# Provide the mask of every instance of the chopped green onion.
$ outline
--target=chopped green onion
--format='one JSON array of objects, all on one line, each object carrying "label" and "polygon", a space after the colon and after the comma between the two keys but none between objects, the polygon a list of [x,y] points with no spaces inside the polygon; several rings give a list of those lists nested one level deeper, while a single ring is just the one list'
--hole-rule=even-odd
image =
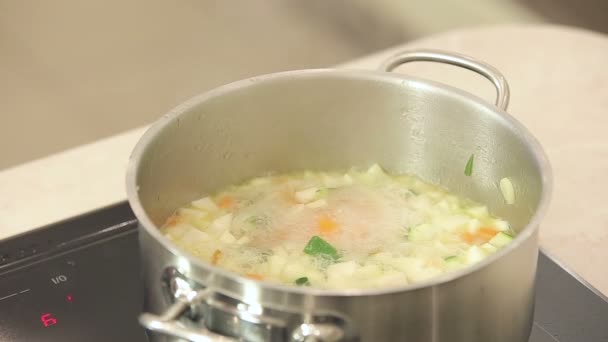
[{"label": "chopped green onion", "polygon": [[313,236],[309,241],[305,247],[303,251],[307,254],[314,256],[318,256],[327,257],[334,259],[336,259],[338,256],[337,250],[330,244],[319,236]]},{"label": "chopped green onion", "polygon": [[454,260],[459,256],[453,255],[451,256],[444,257],[444,260],[447,261],[452,261]]},{"label": "chopped green onion", "polygon": [[300,277],[295,280],[295,284],[300,286],[304,285],[305,286],[309,286],[310,284],[309,279],[306,277]]},{"label": "chopped green onion", "polygon": [[464,174],[467,176],[471,176],[473,170],[474,154],[471,154],[471,155],[468,160],[465,167]]}]

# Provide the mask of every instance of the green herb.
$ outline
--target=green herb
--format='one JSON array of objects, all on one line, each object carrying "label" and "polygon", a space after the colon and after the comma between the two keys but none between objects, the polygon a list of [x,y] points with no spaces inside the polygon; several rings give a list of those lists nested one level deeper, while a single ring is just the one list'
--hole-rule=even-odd
[{"label": "green herb", "polygon": [[444,257],[444,260],[447,261],[454,260],[458,257],[456,256],[452,255],[454,256],[450,256]]},{"label": "green herb", "polygon": [[306,277],[300,277],[295,280],[295,284],[301,286],[309,286],[310,284],[309,279]]},{"label": "green herb", "polygon": [[337,250],[330,244],[319,236],[313,236],[309,241],[305,247],[303,251],[307,254],[314,256],[319,256],[331,258],[335,260],[338,256]]},{"label": "green herb", "polygon": [[464,174],[467,176],[471,176],[473,170],[474,154],[471,154],[471,155],[468,160],[465,167]]},{"label": "green herb", "polygon": [[262,215],[258,216],[255,215],[250,217],[245,221],[255,226],[256,227],[263,227],[267,225],[268,223],[268,219],[266,216]]},{"label": "green herb", "polygon": [[327,197],[327,196],[329,192],[330,188],[321,188],[316,191],[316,198],[323,198]]},{"label": "green herb", "polygon": [[405,199],[409,199],[413,197],[418,196],[418,193],[415,191],[411,189],[406,189],[400,193],[401,197]]}]

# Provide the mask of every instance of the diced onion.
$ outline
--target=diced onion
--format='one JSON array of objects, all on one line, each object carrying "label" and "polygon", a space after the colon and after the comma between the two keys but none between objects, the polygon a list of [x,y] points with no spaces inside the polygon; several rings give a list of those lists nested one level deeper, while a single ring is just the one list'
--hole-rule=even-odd
[{"label": "diced onion", "polygon": [[499,219],[495,221],[494,226],[500,231],[508,231],[510,228],[510,226],[507,221],[501,220]]},{"label": "diced onion", "polygon": [[237,241],[235,237],[228,231],[225,231],[220,237],[220,241],[230,244],[234,243]]},{"label": "diced onion", "polygon": [[195,228],[191,227],[192,228],[187,229],[183,235],[179,238],[190,244],[196,244],[208,241],[211,239],[210,235],[205,232],[199,230]]},{"label": "diced onion", "polygon": [[352,261],[347,261],[349,262],[343,262],[330,265],[327,270],[328,274],[331,274],[339,276],[351,276],[359,266],[358,266],[356,262]]},{"label": "diced onion", "polygon": [[327,201],[324,199],[320,199],[313,202],[306,204],[307,207],[314,209],[322,207],[327,205]]},{"label": "diced onion", "polygon": [[208,211],[214,211],[218,209],[217,205],[209,197],[205,197],[191,202],[192,206],[196,208],[201,209]]},{"label": "diced onion", "polygon": [[167,230],[165,235],[170,239],[173,240],[177,240],[182,238],[186,232],[187,232],[191,229],[196,229],[196,228],[189,224],[185,224],[182,223],[175,225],[168,229]]},{"label": "diced onion", "polygon": [[297,202],[302,203],[306,203],[310,202],[315,199],[317,191],[320,190],[316,187],[312,187],[307,189],[296,192],[295,193],[295,198]]},{"label": "diced onion", "polygon": [[212,232],[213,231],[217,233],[225,231],[229,229],[232,222],[232,214],[227,214],[218,218],[212,222],[209,228]]},{"label": "diced onion", "polygon": [[269,272],[274,275],[279,275],[283,269],[287,262],[287,260],[285,256],[279,255],[273,255],[268,258],[268,262]]},{"label": "diced onion", "polygon": [[480,247],[476,246],[471,246],[468,250],[466,254],[466,261],[468,264],[472,264],[480,261],[484,259],[486,255],[482,249]]},{"label": "diced onion", "polygon": [[475,206],[477,207],[472,207],[468,209],[467,208],[467,213],[476,218],[479,218],[486,217],[489,215],[488,210],[486,206]]},{"label": "diced onion", "polygon": [[250,238],[247,236],[243,236],[237,240],[236,243],[240,245],[243,245],[249,242],[250,242]]}]

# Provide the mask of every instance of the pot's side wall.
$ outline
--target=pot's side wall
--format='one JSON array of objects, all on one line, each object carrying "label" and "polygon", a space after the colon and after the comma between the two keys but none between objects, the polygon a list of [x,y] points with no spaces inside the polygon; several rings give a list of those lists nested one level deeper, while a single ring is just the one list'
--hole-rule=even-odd
[{"label": "pot's side wall", "polygon": [[[313,315],[317,313],[335,312],[348,319],[350,330],[347,334],[363,341],[467,342],[501,342],[528,341],[533,314],[535,272],[538,251],[536,233],[517,248],[488,266],[466,276],[447,283],[412,291],[373,296],[349,297],[333,297],[317,296],[303,301],[315,304],[313,309],[291,308],[292,314],[286,313],[284,317],[306,313]],[[169,302],[162,284],[163,271],[168,267],[195,267],[169,252],[142,228],[140,238],[146,287],[145,311],[160,313],[168,307]],[[207,270],[194,268],[189,274],[197,282],[203,284]],[[173,341],[162,336],[152,334],[152,342]],[[263,307],[268,305],[262,302]]]},{"label": "pot's side wall", "polygon": [[537,244],[537,235],[533,235],[515,250],[479,271],[447,283],[415,291],[405,292],[385,296],[350,299],[343,300],[338,306],[354,320],[362,341],[404,341],[427,342],[500,342],[528,341],[533,317],[535,273],[538,253]]}]

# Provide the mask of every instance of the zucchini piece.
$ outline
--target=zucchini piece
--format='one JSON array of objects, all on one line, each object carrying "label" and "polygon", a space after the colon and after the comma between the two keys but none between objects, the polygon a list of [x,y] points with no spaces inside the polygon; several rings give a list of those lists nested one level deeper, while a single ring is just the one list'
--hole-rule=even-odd
[{"label": "zucchini piece", "polygon": [[496,252],[498,249],[497,247],[489,243],[483,243],[485,244],[481,245],[481,249],[485,252],[489,254]]},{"label": "zucchini piece", "polygon": [[294,281],[296,285],[301,286],[309,286],[310,284],[308,277],[302,277],[298,278]]},{"label": "zucchini piece", "polygon": [[513,240],[513,236],[510,235],[504,232],[498,232],[491,240],[490,238],[489,244],[490,244],[498,248],[504,247],[508,244]]},{"label": "zucchini piece", "polygon": [[449,256],[444,258],[445,264],[445,268],[448,270],[453,270],[458,269],[464,266],[464,265],[461,261],[460,257],[456,255],[452,255],[454,256]]},{"label": "zucchini piece", "polygon": [[436,226],[426,223],[425,224],[421,224],[410,229],[408,233],[408,240],[413,241],[423,241],[432,239],[438,230]]}]

